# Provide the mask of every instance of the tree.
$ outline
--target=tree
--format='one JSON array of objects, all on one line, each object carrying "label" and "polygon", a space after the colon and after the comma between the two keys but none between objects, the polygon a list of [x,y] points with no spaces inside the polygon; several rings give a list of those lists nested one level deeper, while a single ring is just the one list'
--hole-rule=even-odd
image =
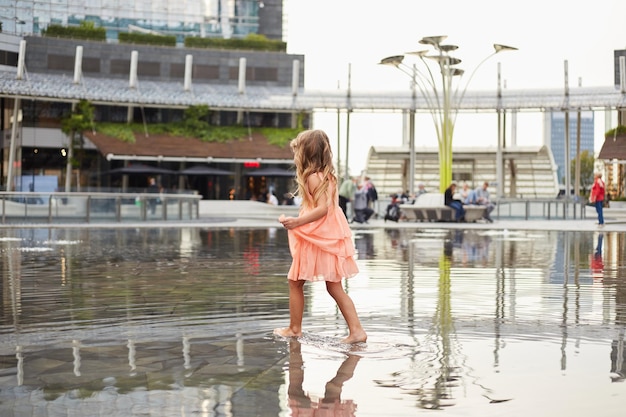
[{"label": "tree", "polygon": [[[594,167],[594,156],[587,150],[580,152],[580,187],[586,192],[593,183]],[[576,172],[576,160],[575,158],[571,160],[571,172],[574,173]]]},{"label": "tree", "polygon": [[[83,100],[72,106],[72,112],[61,119],[61,129],[69,138],[69,143],[67,157],[66,171],[65,192],[70,191],[71,183],[72,167],[75,165],[80,166],[82,161],[83,153],[83,132],[89,129],[93,126],[94,110],[93,106],[87,101]],[[74,148],[78,142],[81,152],[78,153],[79,160],[74,160]]]}]

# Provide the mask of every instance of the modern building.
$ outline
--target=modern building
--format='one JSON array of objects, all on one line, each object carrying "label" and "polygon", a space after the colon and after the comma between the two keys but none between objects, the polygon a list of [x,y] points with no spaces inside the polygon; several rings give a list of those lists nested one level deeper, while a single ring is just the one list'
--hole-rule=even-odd
[{"label": "modern building", "polygon": [[[81,90],[96,88],[107,92],[107,84],[127,82],[127,93],[134,94],[155,90],[158,97],[151,105],[129,105],[129,98],[114,94],[104,102],[95,102],[94,122],[176,123],[183,119],[186,106],[165,102],[173,96],[164,85],[188,97],[203,94],[218,100],[200,100],[200,104],[210,106],[210,123],[217,126],[240,126],[248,129],[247,141],[229,144],[204,142],[198,138],[153,137],[146,143],[143,137],[129,143],[94,132],[83,137],[81,145],[82,161],[70,187],[141,187],[146,185],[146,176],[120,179],[93,173],[113,172],[123,164],[146,162],[176,171],[187,170],[193,164],[211,167],[233,175],[199,175],[162,179],[168,188],[194,187],[207,198],[244,198],[274,187],[280,193],[293,190],[287,176],[267,177],[255,174],[260,169],[274,166],[286,169],[292,165],[292,154],[289,148],[268,144],[268,138],[252,129],[294,127],[296,116],[303,126],[308,126],[308,115],[273,111],[256,105],[256,111],[245,111],[224,101],[226,88],[255,95],[254,89],[302,88],[304,83],[304,56],[279,52],[185,48],[180,41],[176,48],[117,43],[117,32],[136,30],[137,25],[152,30],[161,23],[156,33],[196,36],[244,37],[251,32],[278,39],[282,38],[282,0],[182,2],[164,1],[127,3],[103,0],[99,2],[74,1],[64,2],[6,2],[3,13],[13,12],[13,19],[1,16],[4,33],[0,33],[0,69],[14,73],[18,67],[19,44],[24,38],[24,61],[22,66],[27,84],[36,84],[35,77],[55,77],[73,81],[59,88],[58,94],[39,100],[20,100],[20,129],[12,133],[11,115],[15,101],[8,98],[0,99],[2,141],[2,178],[8,175],[11,135],[17,133],[12,176],[16,182],[12,189],[27,190],[20,178],[32,178],[31,184],[42,184],[44,177],[56,177],[59,189],[65,182],[69,140],[61,130],[61,118],[69,113]],[[86,19],[107,28],[107,42],[42,37],[39,32],[49,24],[74,25]],[[184,3],[202,4],[205,9],[179,9]],[[59,98],[67,88],[75,90],[70,101]],[[186,31],[193,26],[197,31]],[[243,18],[242,13],[254,19]],[[7,35],[12,30],[19,33]]]},{"label": "modern building", "polygon": [[[261,106],[253,110],[234,107],[226,99],[226,90],[247,91],[253,96],[256,89],[291,88],[295,78],[301,88],[303,83],[304,56],[278,52],[229,50],[211,50],[118,44],[30,36],[25,38],[26,49],[24,64],[27,71],[28,84],[37,84],[36,77],[55,77],[62,82],[51,98],[39,100],[22,100],[20,107],[22,116],[19,132],[19,146],[16,150],[14,173],[18,178],[23,175],[57,175],[60,185],[65,183],[65,164],[68,139],[61,131],[61,119],[71,111],[72,104],[84,89],[94,89],[106,93],[112,84],[127,84],[124,95],[110,93],[106,103],[95,102],[94,123],[116,122],[155,123],[175,123],[183,120],[186,106],[168,102],[177,94],[186,97],[207,96],[198,103],[209,107],[211,126],[239,126],[247,129],[246,138],[256,143],[257,147],[230,145],[230,152],[225,156],[221,143],[204,142],[200,139],[171,138],[170,143],[154,140],[142,147],[112,137],[106,146],[101,134],[92,140],[85,136],[82,147],[86,157],[80,169],[83,174],[112,170],[122,164],[140,161],[166,165],[168,169],[181,170],[193,163],[213,164],[217,168],[235,172],[232,178],[218,178],[220,193],[197,185],[203,195],[226,199],[235,189],[236,199],[261,192],[270,186],[263,179],[247,181],[245,176],[251,169],[276,165],[288,168],[292,163],[292,154],[288,148],[269,144],[266,137],[261,137],[252,130],[267,128],[294,128],[297,119],[306,128],[311,118],[306,114],[274,111]],[[0,102],[3,118],[3,176],[8,175],[10,138],[12,133],[9,115],[13,109],[13,101],[5,99]],[[115,186],[107,178],[80,177],[80,185]],[[130,105],[133,94],[155,94],[155,102],[144,105]],[[275,179],[284,184],[279,188],[280,194],[291,190],[284,179]],[[112,140],[119,142],[115,153],[103,151],[109,148]],[[129,186],[142,187],[147,179],[139,179],[133,185],[131,177]],[[61,99],[70,90],[71,101]],[[257,166],[243,166],[253,160]],[[169,183],[180,188],[185,184]],[[72,188],[78,185],[72,178]]]},{"label": "modern building", "polygon": [[[565,142],[566,134],[565,124],[566,116],[564,112],[553,112],[544,113],[545,118],[544,123],[545,130],[544,135],[544,142],[550,149],[553,155],[557,168],[557,177],[559,184],[564,185],[566,182],[566,165],[576,158],[579,142],[580,146],[580,152],[587,151],[594,156],[594,144],[595,140],[594,135],[594,113],[590,111],[574,112],[570,112],[568,116],[569,120],[569,141]],[[573,178],[573,172],[570,172],[570,179]],[[580,138],[578,127],[580,122]],[[565,157],[569,150],[569,157]]]},{"label": "modern building", "polygon": [[51,24],[67,26],[78,25],[84,21],[94,22],[96,26],[106,28],[108,40],[116,41],[119,32],[136,32],[169,35],[176,35],[180,43],[187,36],[230,38],[243,37],[249,34],[261,34],[270,39],[282,40],[282,0],[137,0],[133,1],[115,0],[0,0],[1,20],[5,32],[23,35],[38,35]]}]

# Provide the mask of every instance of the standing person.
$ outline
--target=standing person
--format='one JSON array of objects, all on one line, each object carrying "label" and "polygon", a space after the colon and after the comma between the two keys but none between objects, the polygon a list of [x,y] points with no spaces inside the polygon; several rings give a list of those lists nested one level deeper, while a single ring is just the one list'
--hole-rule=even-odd
[{"label": "standing person", "polygon": [[376,188],[371,179],[369,176],[366,176],[364,185],[367,192],[368,204],[367,204],[369,208],[374,210],[374,212],[376,212],[375,207],[377,199],[378,201],[378,196]]},{"label": "standing person", "polygon": [[489,183],[485,181],[481,187],[477,187],[475,191],[475,204],[485,206],[485,210],[483,218],[490,223],[494,223],[491,217],[491,212],[494,210],[495,206],[490,199],[490,195],[488,189]]},{"label": "standing person", "polygon": [[465,212],[462,201],[454,198],[457,186],[456,183],[451,183],[449,187],[445,190],[444,195],[444,204],[454,209],[455,211],[455,221],[460,222],[464,221]]},{"label": "standing person", "polygon": [[304,310],[304,285],[306,281],[325,281],[327,291],[336,302],[347,324],[349,334],[341,342],[350,344],[367,341],[367,335],[361,324],[352,300],[342,287],[342,279],[353,277],[359,272],[354,257],[355,250],[349,225],[338,204],[338,193],[337,180],[334,172],[330,142],[327,135],[322,130],[307,130],[300,133],[291,143],[296,169],[297,192],[302,198],[302,207],[297,217],[280,216],[279,221],[288,232],[290,250],[293,260],[288,274],[290,322],[288,327],[275,329],[274,334],[285,337],[298,337],[302,335],[302,322]]},{"label": "standing person", "polygon": [[594,175],[594,182],[592,186],[590,195],[589,200],[595,207],[597,213],[599,225],[604,225],[603,208],[604,201],[605,197],[605,185],[602,179],[602,173],[596,172]]},{"label": "standing person", "polygon": [[357,189],[354,196],[354,216],[353,221],[360,223],[367,223],[370,217],[374,214],[374,210],[368,206],[368,190],[362,182],[357,183]]},{"label": "standing person", "polygon": [[347,206],[348,202],[353,202],[356,189],[356,178],[350,177],[343,181],[339,189],[339,205],[347,219],[348,218],[347,211]]},{"label": "standing person", "polygon": [[[154,177],[150,177],[148,181],[149,183],[147,188],[147,192],[150,193],[159,193],[160,191],[159,187],[156,182],[156,180]],[[155,214],[156,210],[157,200],[157,198],[149,198],[148,201],[151,214]]]}]

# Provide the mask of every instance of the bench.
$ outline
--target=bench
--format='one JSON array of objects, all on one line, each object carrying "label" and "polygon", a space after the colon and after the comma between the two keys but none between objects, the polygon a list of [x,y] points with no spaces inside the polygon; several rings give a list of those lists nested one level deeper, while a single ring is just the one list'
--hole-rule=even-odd
[{"label": "bench", "polygon": [[486,214],[486,207],[479,205],[464,205],[463,207],[465,210],[465,222],[475,222],[483,218]]},{"label": "bench", "polygon": [[[410,221],[424,221],[428,222],[437,221],[439,222],[454,221],[455,213],[453,209],[444,204],[444,195],[440,193],[424,193],[417,197],[416,201],[412,204],[399,204],[400,209],[405,218]],[[474,222],[482,218],[485,213],[485,207],[477,205],[464,205],[466,222]]]}]

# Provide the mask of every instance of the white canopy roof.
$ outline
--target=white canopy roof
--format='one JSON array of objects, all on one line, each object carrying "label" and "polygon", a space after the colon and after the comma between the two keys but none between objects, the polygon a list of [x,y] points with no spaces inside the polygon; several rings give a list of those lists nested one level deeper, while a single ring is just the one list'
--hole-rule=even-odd
[{"label": "white canopy roof", "polygon": [[[130,88],[127,79],[83,77],[80,83],[74,83],[72,78],[62,75],[30,73],[23,79],[18,79],[13,71],[0,71],[0,96],[27,99],[75,102],[79,100],[87,100],[94,104],[174,108],[182,108],[206,104],[212,109],[287,112],[322,110],[383,111],[398,111],[409,110],[414,107],[417,112],[427,112],[432,111],[426,100],[418,95],[413,103],[410,91],[351,91],[349,95],[346,90],[317,91],[301,89],[295,95],[290,87],[269,87],[247,86],[244,93],[239,92],[237,85],[223,85],[195,83],[189,91],[185,90],[182,82],[138,81],[138,88]],[[498,108],[521,111],[556,110],[584,110],[626,107],[626,95],[614,87],[577,87],[570,89],[567,96],[563,90],[549,89],[502,90],[502,96],[499,100],[495,91],[468,91],[458,106],[458,111],[494,111]]]}]

